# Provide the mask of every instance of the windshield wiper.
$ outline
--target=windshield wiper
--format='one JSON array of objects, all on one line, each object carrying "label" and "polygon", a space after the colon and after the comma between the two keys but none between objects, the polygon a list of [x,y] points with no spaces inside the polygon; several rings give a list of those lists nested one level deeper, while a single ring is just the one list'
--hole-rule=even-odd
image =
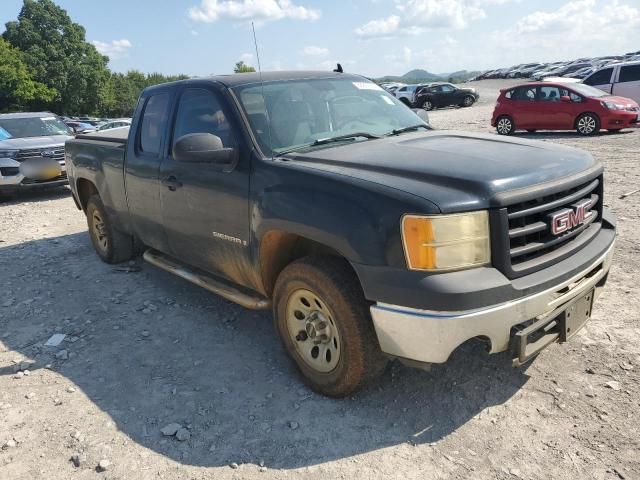
[{"label": "windshield wiper", "polygon": [[382,138],[381,136],[372,134],[365,132],[355,132],[347,134],[341,135],[334,137],[329,137],[318,139],[312,143],[304,145],[300,145],[287,149],[277,152],[277,156],[282,156],[299,150],[312,147],[356,138],[361,137],[369,139],[377,139]]},{"label": "windshield wiper", "polygon": [[392,131],[389,135],[395,135],[411,131],[415,131],[419,128],[424,128],[427,130],[431,130],[431,127],[430,127],[425,124],[416,124],[418,125],[409,126],[392,130]]},{"label": "windshield wiper", "polygon": [[318,139],[313,142],[311,146],[321,145],[330,143],[337,142],[344,140],[354,139],[360,137],[371,139],[377,139],[382,138],[378,135],[376,135],[365,132],[354,132],[347,134],[341,135],[334,137],[330,137]]}]

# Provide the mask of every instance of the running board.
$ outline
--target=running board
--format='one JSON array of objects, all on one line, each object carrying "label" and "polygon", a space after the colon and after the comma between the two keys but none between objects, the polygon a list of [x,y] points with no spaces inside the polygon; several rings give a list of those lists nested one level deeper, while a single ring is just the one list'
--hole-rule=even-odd
[{"label": "running board", "polygon": [[152,249],[148,249],[143,255],[144,260],[153,265],[219,295],[228,300],[250,309],[259,310],[269,309],[271,306],[271,300],[254,294],[244,292],[223,279],[218,279],[212,276],[188,267],[182,264],[170,257]]}]

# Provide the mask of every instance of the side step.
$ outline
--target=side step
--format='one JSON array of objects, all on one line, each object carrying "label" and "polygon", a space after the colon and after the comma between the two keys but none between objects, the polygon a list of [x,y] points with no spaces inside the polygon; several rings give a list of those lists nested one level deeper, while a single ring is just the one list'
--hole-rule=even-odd
[{"label": "side step", "polygon": [[225,280],[216,278],[212,276],[186,266],[166,255],[152,249],[148,249],[143,256],[144,260],[153,265],[178,276],[188,281],[206,289],[246,308],[257,310],[269,309],[271,306],[271,301],[256,294],[248,293],[231,284]]}]

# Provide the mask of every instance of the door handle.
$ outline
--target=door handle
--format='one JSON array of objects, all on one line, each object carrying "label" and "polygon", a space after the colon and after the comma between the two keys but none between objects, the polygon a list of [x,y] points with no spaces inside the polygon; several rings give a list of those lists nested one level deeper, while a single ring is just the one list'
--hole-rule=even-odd
[{"label": "door handle", "polygon": [[183,185],[175,176],[172,175],[163,179],[162,178],[161,184],[166,187],[171,191],[175,191]]}]

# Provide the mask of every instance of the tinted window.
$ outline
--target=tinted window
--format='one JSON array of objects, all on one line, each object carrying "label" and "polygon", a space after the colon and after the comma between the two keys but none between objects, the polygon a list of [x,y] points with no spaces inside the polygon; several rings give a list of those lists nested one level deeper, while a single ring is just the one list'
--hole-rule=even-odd
[{"label": "tinted window", "polygon": [[232,147],[235,143],[233,138],[230,124],[220,103],[216,94],[206,89],[192,88],[184,91],[180,99],[175,124],[173,138],[174,145],[179,138],[185,135],[195,133],[209,133],[218,136],[221,140],[224,147]]},{"label": "tinted window", "polygon": [[613,70],[613,68],[607,68],[596,72],[583,81],[588,85],[602,85],[610,83]]},{"label": "tinted window", "polygon": [[160,93],[149,97],[144,110],[140,134],[140,150],[145,153],[156,154],[160,153],[160,148],[162,137],[166,128],[167,118],[167,109],[170,96],[166,93]]},{"label": "tinted window", "polygon": [[536,96],[535,87],[522,87],[515,89],[511,99],[522,101],[534,101]]},{"label": "tinted window", "polygon": [[582,101],[582,97],[574,92],[569,92],[569,96],[570,96],[572,102],[577,103],[583,102]]},{"label": "tinted window", "polygon": [[619,82],[625,82],[640,81],[640,65],[630,65],[621,67]]},{"label": "tinted window", "polygon": [[449,85],[443,85],[441,88],[442,91],[445,92],[451,92],[455,90],[455,88]]}]

